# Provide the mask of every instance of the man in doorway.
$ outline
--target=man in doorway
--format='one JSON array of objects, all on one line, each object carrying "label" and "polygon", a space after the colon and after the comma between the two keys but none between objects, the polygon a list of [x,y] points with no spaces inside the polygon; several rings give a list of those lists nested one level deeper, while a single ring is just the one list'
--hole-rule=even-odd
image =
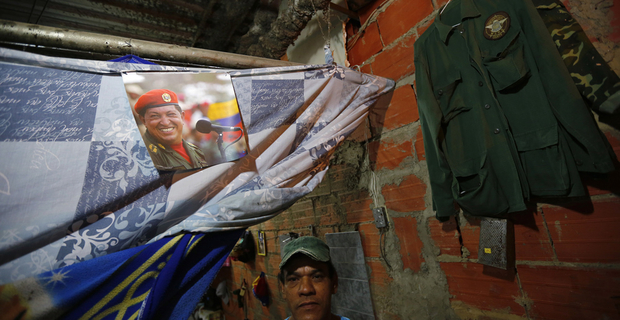
[{"label": "man in doorway", "polygon": [[143,137],[154,164],[158,170],[179,170],[206,167],[208,164],[202,151],[194,145],[183,140],[182,135],[184,122],[183,121],[184,113],[178,103],[177,95],[173,91],[165,89],[156,89],[148,92],[141,96],[135,104],[134,109],[139,116],[140,121],[144,124],[146,128]]},{"label": "man in doorway", "polygon": [[331,296],[337,292],[338,282],[338,276],[331,262],[329,247],[319,238],[306,236],[298,238],[287,243],[283,249],[278,278],[281,284],[282,294],[293,315],[285,320],[350,320],[346,318],[331,313]]}]

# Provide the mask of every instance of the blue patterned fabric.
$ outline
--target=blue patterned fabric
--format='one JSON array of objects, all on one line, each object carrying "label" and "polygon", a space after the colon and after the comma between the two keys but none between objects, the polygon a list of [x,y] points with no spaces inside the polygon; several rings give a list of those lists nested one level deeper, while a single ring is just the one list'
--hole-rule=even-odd
[{"label": "blue patterned fabric", "polygon": [[107,61],[118,62],[130,63],[145,64],[149,64],[154,65],[156,64],[152,62],[141,58],[132,54],[130,54],[114,59],[112,59]]},{"label": "blue patterned fabric", "polygon": [[32,278],[27,278],[2,287],[3,291],[20,293],[21,298],[34,302],[28,306],[17,304],[12,307],[21,311],[27,311],[30,318],[51,319],[187,319],[199,301],[204,291],[216,275],[243,230],[226,231],[198,234],[183,234],[159,240],[153,243],[120,251],[95,259],[49,271]]},{"label": "blue patterned fabric", "polygon": [[[391,80],[364,74],[334,65],[319,65],[241,70],[203,69],[57,58],[0,48],[0,154],[0,270],[0,287],[3,298],[9,285],[21,297],[20,283],[32,283],[66,270],[91,266],[80,270],[101,270],[90,281],[104,281],[105,275],[118,277],[107,264],[112,254],[134,262],[137,248],[151,252],[150,246],[189,233],[220,233],[227,230],[241,230],[273,217],[313,190],[324,177],[335,149],[357,128],[374,105],[387,104],[395,83]],[[122,71],[146,71],[228,73],[232,80],[247,136],[248,154],[239,160],[189,172],[158,172],[153,165],[132,114],[121,76]],[[149,286],[155,290],[130,308],[116,310],[129,318],[140,307],[148,314],[150,303],[161,304],[171,296],[154,297],[178,282],[188,281],[174,298],[182,305],[190,294],[200,294],[207,286],[193,288],[192,280],[174,272],[167,281],[160,274]],[[66,295],[55,289],[44,287],[41,297],[49,297],[46,311],[41,311],[42,318],[49,319],[66,311]],[[218,248],[228,248],[234,240],[216,241]],[[87,284],[75,290],[89,296]]]}]

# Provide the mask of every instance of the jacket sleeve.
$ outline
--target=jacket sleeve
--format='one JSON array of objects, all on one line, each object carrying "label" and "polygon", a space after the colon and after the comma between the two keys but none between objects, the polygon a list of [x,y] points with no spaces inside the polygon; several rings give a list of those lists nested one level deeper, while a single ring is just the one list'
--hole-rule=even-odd
[{"label": "jacket sleeve", "polygon": [[582,99],[542,19],[531,1],[515,0],[509,0],[511,5],[517,13],[517,18],[525,35],[526,41],[534,56],[535,66],[529,66],[537,69],[543,82],[542,83],[553,112],[564,128],[583,146],[583,150],[571,150],[576,160],[584,164],[580,167],[580,171],[598,172],[607,172],[615,170],[610,157],[610,149],[601,134],[595,121],[589,109]]},{"label": "jacket sleeve", "polygon": [[436,212],[437,219],[444,220],[457,212],[452,194],[452,184],[453,176],[442,149],[443,140],[444,134],[441,126],[442,114],[438,103],[433,92],[433,88],[423,46],[419,42],[415,44],[414,57],[415,69],[416,93],[420,118],[420,124],[422,132],[427,164],[429,173],[432,195],[433,208]]}]

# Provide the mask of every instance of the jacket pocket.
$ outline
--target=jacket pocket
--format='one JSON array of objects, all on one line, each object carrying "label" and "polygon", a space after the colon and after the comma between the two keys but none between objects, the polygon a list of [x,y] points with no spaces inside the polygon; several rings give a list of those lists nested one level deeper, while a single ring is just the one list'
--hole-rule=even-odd
[{"label": "jacket pocket", "polygon": [[459,205],[466,213],[477,216],[499,216],[508,211],[509,205],[507,198],[502,192],[495,175],[485,153],[478,159],[474,159],[460,162],[452,168],[454,177],[453,184],[453,195]]},{"label": "jacket pocket", "polygon": [[530,69],[525,58],[524,50],[523,46],[520,42],[519,35],[521,33],[516,33],[510,41],[506,41],[507,45],[496,57],[486,59],[485,64],[492,80],[495,90],[502,91],[512,89],[517,89],[527,82],[530,73]]},{"label": "jacket pocket", "polygon": [[532,196],[558,196],[567,194],[570,188],[570,178],[566,160],[565,151],[566,146],[559,141],[558,130],[557,126],[550,127],[514,136],[515,141],[521,162],[527,178]]},{"label": "jacket pocket", "polygon": [[442,122],[447,123],[459,114],[470,109],[470,107],[467,107],[462,96],[456,93],[457,86],[462,82],[460,71],[457,69],[450,69],[445,76],[441,77],[441,81],[436,84],[434,93],[440,107],[443,117]]}]

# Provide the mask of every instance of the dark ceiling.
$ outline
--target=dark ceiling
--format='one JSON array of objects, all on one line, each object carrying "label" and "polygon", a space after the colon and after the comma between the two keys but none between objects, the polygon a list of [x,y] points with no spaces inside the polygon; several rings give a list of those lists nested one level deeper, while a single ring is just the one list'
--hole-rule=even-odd
[{"label": "dark ceiling", "polygon": [[[314,12],[327,7],[330,0],[0,0],[0,19],[118,36],[212,50],[237,53],[278,59],[286,52],[286,48],[295,40]],[[355,12],[372,0],[349,0],[346,4]],[[281,1],[287,1],[288,7],[279,15]]]}]

